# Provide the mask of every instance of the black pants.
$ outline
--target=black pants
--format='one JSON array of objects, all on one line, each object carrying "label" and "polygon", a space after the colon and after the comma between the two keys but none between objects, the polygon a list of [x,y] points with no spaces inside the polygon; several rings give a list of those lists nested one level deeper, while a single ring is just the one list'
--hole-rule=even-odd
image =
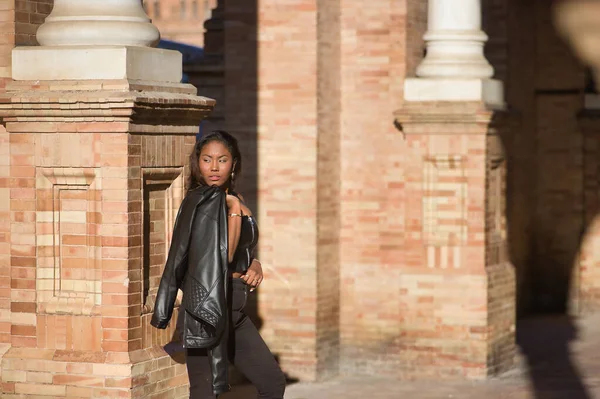
[{"label": "black pants", "polygon": [[[231,361],[236,368],[249,379],[256,388],[260,399],[282,399],[285,391],[285,377],[278,364],[252,322],[243,312],[247,299],[248,289],[241,279],[233,279],[231,299],[232,308],[231,317],[231,335],[229,351]],[[210,366],[206,349],[188,349],[186,359],[188,374],[190,382],[190,399],[214,399]]]}]

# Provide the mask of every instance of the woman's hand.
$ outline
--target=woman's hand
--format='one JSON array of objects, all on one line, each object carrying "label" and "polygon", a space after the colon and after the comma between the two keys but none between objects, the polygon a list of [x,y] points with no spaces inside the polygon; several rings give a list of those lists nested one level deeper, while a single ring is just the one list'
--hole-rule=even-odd
[{"label": "woman's hand", "polygon": [[257,260],[255,258],[245,274],[241,276],[245,283],[251,287],[250,292],[254,291],[262,282],[264,278],[261,263]]}]

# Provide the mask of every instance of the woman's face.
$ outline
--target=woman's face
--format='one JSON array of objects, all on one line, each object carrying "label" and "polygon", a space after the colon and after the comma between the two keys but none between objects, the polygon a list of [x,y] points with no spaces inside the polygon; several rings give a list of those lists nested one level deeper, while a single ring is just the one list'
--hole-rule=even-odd
[{"label": "woman's face", "polygon": [[218,141],[211,141],[204,145],[201,151],[199,159],[199,166],[201,175],[207,185],[216,185],[220,187],[226,185],[230,178],[234,166],[233,162],[233,158],[230,152],[224,144]]}]

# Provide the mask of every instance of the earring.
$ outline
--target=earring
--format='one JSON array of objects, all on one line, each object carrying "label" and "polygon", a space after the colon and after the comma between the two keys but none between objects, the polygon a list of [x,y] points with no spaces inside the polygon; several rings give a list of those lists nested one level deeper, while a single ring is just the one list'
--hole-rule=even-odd
[{"label": "earring", "polygon": [[232,170],[231,175],[231,181],[234,181],[235,179],[235,174]]}]

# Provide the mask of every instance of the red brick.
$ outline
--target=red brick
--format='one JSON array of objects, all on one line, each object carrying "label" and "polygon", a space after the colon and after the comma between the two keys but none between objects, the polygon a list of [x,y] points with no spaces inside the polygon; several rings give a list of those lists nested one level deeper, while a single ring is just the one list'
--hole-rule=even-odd
[{"label": "red brick", "polygon": [[15,336],[22,336],[35,337],[36,335],[36,327],[34,326],[28,326],[12,325],[11,330],[11,334]]}]

